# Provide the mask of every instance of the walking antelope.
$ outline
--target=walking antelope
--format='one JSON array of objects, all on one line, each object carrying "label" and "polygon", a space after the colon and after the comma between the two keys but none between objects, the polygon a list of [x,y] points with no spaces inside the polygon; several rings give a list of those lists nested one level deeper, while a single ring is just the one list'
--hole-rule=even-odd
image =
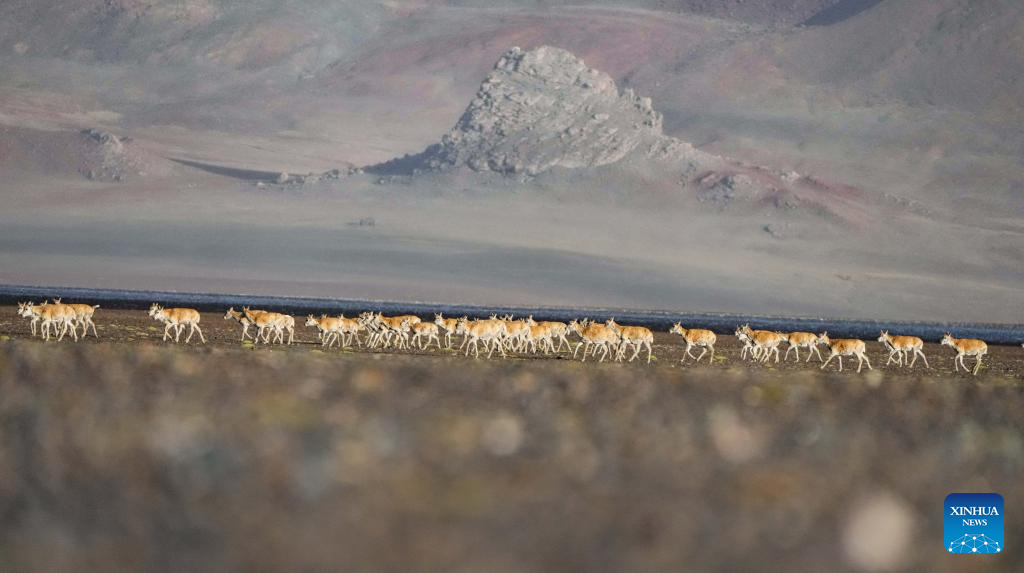
[{"label": "walking antelope", "polygon": [[[288,344],[293,344],[295,341],[295,317],[290,314],[275,313],[279,316],[278,322],[281,328],[288,331]],[[279,341],[281,344],[285,344],[285,335],[279,329]]]},{"label": "walking antelope", "polygon": [[598,346],[603,351],[599,363],[603,361],[620,341],[619,333],[605,325],[590,322],[586,320],[579,322],[574,320],[569,323],[569,328],[580,336],[581,340],[574,349],[573,359],[582,345],[583,349],[582,361],[584,361],[591,347],[594,347],[593,353],[596,358]]},{"label": "walking antelope", "polygon": [[743,325],[736,330],[737,337],[745,342],[744,350],[741,354],[744,358],[749,345],[753,359],[764,363],[768,362],[774,353],[776,363],[780,362],[779,346],[783,341],[787,339],[785,335],[779,332],[762,330],[752,330],[749,325]]},{"label": "walking antelope", "polygon": [[[922,339],[912,336],[892,336],[886,331],[881,331],[878,341],[883,343],[890,352],[886,363],[886,367],[895,358],[898,366],[905,366],[912,367],[919,357],[923,360],[926,368],[930,368],[927,360],[922,350],[924,344]],[[914,354],[912,361],[909,356],[912,351]],[[905,363],[909,360],[909,364]]]},{"label": "walking antelope", "polygon": [[94,337],[98,338],[95,324],[92,319],[96,310],[100,305],[92,305],[76,303],[62,303],[61,298],[54,298],[54,305],[62,305],[71,309],[74,314],[75,323],[70,327],[77,332],[77,328],[80,324],[83,329],[82,337],[87,336],[89,327],[92,326]]},{"label": "walking antelope", "polygon": [[341,318],[331,317],[323,315],[318,319],[312,315],[308,315],[304,326],[312,326],[317,328],[320,335],[321,345],[330,348],[333,344],[337,339],[341,347],[343,342],[341,335],[342,323]]},{"label": "walking antelope", "polygon": [[75,322],[78,316],[70,306],[58,303],[51,303],[45,301],[39,305],[35,305],[31,302],[19,304],[19,315],[30,319],[33,335],[35,335],[37,321],[40,322],[40,333],[44,339],[48,341],[50,337],[50,327],[53,326],[53,333],[60,342],[70,329],[73,339],[78,340]]},{"label": "walking antelope", "polygon": [[858,368],[857,373],[861,372],[862,365],[865,361],[871,371],[873,369],[869,360],[866,354],[866,345],[863,340],[853,339],[829,339],[826,334],[818,339],[830,347],[830,355],[826,361],[821,365],[820,369],[824,369],[832,359],[838,357],[839,365],[839,371],[842,372],[842,356],[855,356],[858,360]]},{"label": "walking antelope", "polygon": [[201,330],[198,325],[201,317],[199,312],[193,309],[187,308],[163,308],[158,303],[153,303],[150,308],[149,315],[157,321],[165,323],[163,339],[165,342],[169,337],[170,328],[174,328],[176,332],[174,339],[176,343],[179,341],[181,333],[185,326],[190,326],[191,328],[185,342],[187,345],[193,334],[198,332],[203,343],[206,343],[205,338]]},{"label": "walking antelope", "polygon": [[516,352],[520,352],[524,350],[528,344],[528,338],[530,334],[530,325],[524,320],[512,320],[510,314],[508,317],[501,319],[505,326],[504,340],[507,344],[508,349]]},{"label": "walking antelope", "polygon": [[293,344],[294,340],[295,321],[294,317],[286,314],[268,311],[256,311],[244,306],[243,311],[258,329],[256,339],[259,340],[261,333],[263,336],[263,342],[266,344],[270,343],[270,337],[272,332],[276,341],[281,344],[285,344],[284,336],[284,332],[288,331],[288,337],[287,344]]},{"label": "walking antelope", "polygon": [[294,317],[275,312],[252,309],[246,306],[241,309],[246,318],[258,329],[254,339],[257,344],[261,341],[265,344],[271,344],[271,334],[276,341],[284,345],[284,331],[289,330],[289,345],[292,341],[292,334],[294,330]]},{"label": "walking antelope", "polygon": [[651,363],[652,355],[653,333],[647,327],[633,326],[622,326],[616,323],[613,317],[606,322],[606,326],[619,334],[619,344],[615,359],[618,361],[623,358],[630,344],[634,347],[633,355],[629,358],[628,362],[632,362],[639,354],[642,348],[646,348],[648,352],[647,364]]},{"label": "walking antelope", "polygon": [[254,323],[242,312],[237,311],[231,306],[226,313],[223,320],[234,320],[240,324],[242,328],[242,334],[241,341],[243,342],[248,338],[252,338],[248,332],[249,327]]},{"label": "walking antelope", "polygon": [[439,336],[439,328],[436,323],[421,322],[412,325],[413,337],[412,335],[411,344],[416,344],[419,340],[419,346],[421,350],[425,350],[429,345],[431,340],[434,340],[439,350],[441,348]]},{"label": "walking antelope", "polygon": [[475,357],[479,358],[479,342],[483,341],[485,346],[488,350],[487,359],[491,356],[496,346],[503,357],[507,356],[501,340],[506,331],[504,323],[500,320],[496,319],[479,320],[471,321],[464,316],[458,320],[457,333],[462,334],[466,337],[465,353],[467,357],[471,348],[475,350]]},{"label": "walking antelope", "polygon": [[753,341],[750,335],[751,331],[749,325],[738,326],[733,335],[742,343],[741,355],[741,359],[745,360],[747,358],[747,354],[750,353],[753,359],[757,359],[756,351],[758,350],[753,346]]},{"label": "walking antelope", "polygon": [[526,320],[530,326],[539,326],[547,328],[553,342],[557,338],[558,344],[554,351],[559,353],[564,345],[567,349],[573,347],[566,337],[571,333],[567,324],[562,322],[552,321],[548,321],[536,322],[531,315]]},{"label": "walking antelope", "polygon": [[988,351],[987,345],[984,341],[976,339],[958,339],[953,337],[950,333],[946,333],[940,344],[949,346],[957,352],[954,362],[955,371],[958,372],[958,363],[967,371],[969,370],[964,363],[964,356],[972,356],[976,358],[976,364],[972,372],[973,376],[977,374],[981,366],[982,358]]},{"label": "walking antelope", "polygon": [[[799,348],[803,347],[808,349],[808,354],[806,362],[811,361],[812,353],[817,355],[820,361],[824,361],[818,348],[820,336],[809,332],[792,332],[787,335],[786,340],[788,343],[788,348],[782,360],[786,361],[791,350],[796,353],[796,361],[799,362]],[[827,335],[827,332],[822,334]]]},{"label": "walking antelope", "polygon": [[538,324],[535,323],[528,326],[529,330],[527,348],[531,352],[536,353],[538,342],[544,353],[548,354],[556,351],[553,342],[554,330],[550,325]]},{"label": "walking antelope", "polygon": [[29,319],[30,323],[31,332],[34,337],[37,333],[37,327],[42,317],[41,306],[47,305],[49,301],[44,301],[40,307],[35,306],[33,302],[19,302],[17,314],[22,317]]},{"label": "walking antelope", "polygon": [[695,358],[695,362],[699,362],[710,348],[709,364],[713,362],[715,349],[714,348],[717,338],[712,331],[704,329],[687,329],[682,327],[680,322],[676,322],[669,331],[670,334],[677,334],[681,335],[686,343],[686,354],[680,362],[684,362],[686,356],[694,358],[691,352],[692,347],[697,346],[702,348],[702,354]]},{"label": "walking antelope", "polygon": [[445,340],[446,348],[451,349],[452,347],[452,337],[455,333],[457,328],[458,320],[450,318],[444,318],[442,313],[436,313],[434,323],[439,327],[445,331]]},{"label": "walking antelope", "polygon": [[397,339],[396,347],[400,349],[408,347],[410,325],[420,323],[420,318],[409,315],[390,317],[386,317],[381,313],[365,312],[360,315],[359,324],[371,332],[368,341],[368,346],[377,347],[383,343],[383,348],[390,348],[392,339]]},{"label": "walking antelope", "polygon": [[347,339],[343,341],[343,347],[351,347],[353,340],[358,347],[363,345],[358,333],[365,328],[360,323],[358,319],[352,318],[346,318],[343,313],[337,317],[340,321],[341,326],[339,331],[342,337]]}]

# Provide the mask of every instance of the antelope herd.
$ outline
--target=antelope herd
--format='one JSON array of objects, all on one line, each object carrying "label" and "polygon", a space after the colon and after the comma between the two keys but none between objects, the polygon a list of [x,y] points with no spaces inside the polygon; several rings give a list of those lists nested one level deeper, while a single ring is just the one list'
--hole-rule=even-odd
[{"label": "antelope herd", "polygon": [[[633,362],[645,351],[647,364],[653,360],[654,333],[647,327],[619,325],[613,318],[603,323],[585,319],[568,322],[535,321],[531,315],[523,319],[493,315],[486,319],[450,318],[435,313],[433,322],[425,322],[416,315],[385,316],[379,312],[364,312],[357,317],[308,315],[305,326],[315,328],[320,344],[325,347],[384,349],[453,349],[455,336],[463,337],[457,351],[479,358],[482,347],[489,359],[496,351],[504,358],[510,353],[554,355],[571,349],[573,358]],[[873,370],[864,340],[830,338],[827,333],[793,332],[789,333],[752,329],[749,324],[737,328],[733,334],[741,344],[740,359],[760,363],[787,361],[792,351],[799,364],[801,348],[807,353],[806,362],[816,355],[824,370],[835,358],[843,371],[843,357],[857,358],[859,373],[864,365]],[[93,318],[98,305],[64,303],[57,299],[37,304],[30,302],[18,303],[18,315],[29,320],[32,335],[61,340],[68,334],[76,341],[89,335],[98,336]],[[245,307],[240,312],[231,307],[222,318],[237,322],[241,328],[241,341],[252,340],[253,344],[294,344],[295,320],[291,315]],[[186,345],[196,333],[203,344],[207,342],[200,327],[201,313],[191,308],[166,308],[154,302],[147,315],[164,325],[162,340],[174,339],[177,344],[185,329],[189,328]],[[913,368],[920,357],[925,368],[931,368],[923,351],[924,342],[920,337],[895,335],[883,330],[877,340],[888,353],[886,366],[894,362],[898,367]],[[707,354],[709,364],[714,362],[717,337],[711,330],[684,327],[676,322],[668,332],[680,336],[685,347],[682,363],[688,358],[698,364]],[[954,369],[977,374],[989,347],[983,340],[956,338],[947,332],[940,343],[955,350]],[[970,370],[964,362],[965,357],[975,358],[974,368]],[[822,358],[819,346],[828,347],[829,356]],[[574,347],[569,339],[571,335],[578,337]],[[696,357],[692,352],[694,346],[702,350]],[[780,345],[787,344],[785,353],[780,355]]]}]

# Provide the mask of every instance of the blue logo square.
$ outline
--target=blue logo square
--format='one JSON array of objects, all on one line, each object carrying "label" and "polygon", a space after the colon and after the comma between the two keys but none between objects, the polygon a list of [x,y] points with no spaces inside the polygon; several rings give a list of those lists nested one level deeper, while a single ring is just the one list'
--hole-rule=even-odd
[{"label": "blue logo square", "polygon": [[1004,499],[999,493],[954,493],[948,495],[945,500],[944,534],[946,551],[950,553],[1001,553],[1004,549]]}]

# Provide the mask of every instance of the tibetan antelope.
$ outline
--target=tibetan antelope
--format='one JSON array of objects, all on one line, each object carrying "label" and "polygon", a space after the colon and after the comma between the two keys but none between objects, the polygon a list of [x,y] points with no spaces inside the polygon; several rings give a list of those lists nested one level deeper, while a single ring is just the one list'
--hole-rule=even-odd
[{"label": "tibetan antelope", "polygon": [[284,337],[285,330],[289,333],[287,345],[293,343],[295,324],[294,317],[281,313],[251,309],[244,306],[242,311],[245,316],[258,330],[254,340],[258,343],[262,340],[264,344],[270,344],[272,334],[275,341],[281,344],[285,344]]},{"label": "tibetan antelope", "polygon": [[75,323],[71,328],[76,330],[78,326],[82,326],[83,330],[82,337],[87,337],[90,325],[92,328],[94,337],[98,338],[95,324],[92,319],[96,310],[100,305],[92,305],[76,303],[62,303],[60,298],[55,298],[54,303],[58,305],[62,304],[72,310],[75,316]]},{"label": "tibetan antelope", "polygon": [[458,320],[450,318],[444,318],[442,313],[436,313],[434,323],[445,332],[445,342],[446,348],[451,349],[452,347],[452,337],[455,333],[457,328]]},{"label": "tibetan antelope", "polygon": [[156,320],[165,323],[163,339],[165,341],[170,337],[170,329],[174,328],[176,332],[174,339],[176,343],[179,341],[181,333],[186,325],[191,327],[190,331],[185,342],[187,345],[193,334],[197,332],[202,342],[206,343],[205,338],[199,326],[201,315],[197,310],[186,308],[163,308],[158,303],[153,303],[150,308],[149,315]]},{"label": "tibetan antelope", "polygon": [[653,334],[648,328],[640,326],[622,326],[616,323],[613,317],[606,322],[606,326],[619,334],[619,346],[615,358],[617,362],[623,359],[627,350],[631,344],[634,348],[634,352],[627,362],[631,362],[638,357],[642,349],[646,348],[648,352],[647,363],[651,363],[652,357]]},{"label": "tibetan antelope", "polygon": [[535,323],[528,326],[529,330],[527,348],[528,352],[536,353],[538,349],[537,347],[538,343],[545,354],[556,352],[553,340],[555,331],[550,325],[538,324]]},{"label": "tibetan antelope", "polygon": [[572,320],[569,324],[569,328],[581,337],[581,341],[576,346],[573,353],[573,359],[582,345],[583,349],[582,361],[584,361],[592,346],[594,348],[593,353],[596,358],[598,347],[603,351],[599,362],[601,362],[612,352],[613,348],[617,351],[617,346],[620,341],[619,333],[603,324],[598,324],[585,319],[581,321]]},{"label": "tibetan antelope", "polygon": [[755,355],[756,349],[753,344],[753,341],[750,335],[751,331],[749,325],[743,325],[736,328],[734,335],[741,344],[742,342],[741,355],[741,359],[745,360],[748,354],[749,352],[754,360],[758,357]]},{"label": "tibetan antelope", "polygon": [[31,320],[32,331],[34,336],[36,323],[41,321],[40,332],[43,338],[48,341],[50,337],[50,327],[53,326],[53,333],[60,342],[70,329],[73,339],[78,340],[76,325],[77,314],[70,306],[58,303],[52,303],[45,301],[38,306],[30,302],[19,305],[19,314]]},{"label": "tibetan antelope", "polygon": [[357,346],[362,346],[362,342],[359,336],[359,332],[365,329],[356,318],[346,318],[343,313],[336,317],[340,320],[341,328],[339,331],[342,337],[347,339],[343,341],[343,347],[351,347],[354,340]]},{"label": "tibetan antelope", "polygon": [[745,344],[741,357],[745,357],[746,351],[749,349],[754,360],[757,360],[766,364],[774,353],[776,364],[780,361],[779,345],[786,339],[786,335],[779,332],[762,330],[757,330],[751,329],[749,325],[743,325],[737,329],[736,334]]},{"label": "tibetan antelope", "polygon": [[312,326],[317,328],[320,335],[321,345],[330,348],[333,344],[335,340],[338,340],[340,346],[342,346],[342,337],[340,333],[342,328],[341,319],[324,315],[319,318],[317,318],[312,315],[308,315],[305,324],[307,327]]},{"label": "tibetan antelope", "polygon": [[988,351],[987,345],[984,341],[976,339],[958,339],[953,337],[950,333],[946,333],[940,344],[949,346],[957,352],[954,362],[955,371],[958,372],[958,363],[967,371],[969,370],[964,363],[964,356],[972,356],[976,358],[976,364],[971,374],[976,376],[981,366],[982,358]]},{"label": "tibetan antelope", "polygon": [[358,319],[360,325],[367,329],[370,333],[368,338],[367,345],[374,348],[379,347],[390,348],[392,340],[396,340],[396,348],[401,349],[406,348],[409,343],[409,333],[411,325],[422,322],[419,318],[408,315],[391,317],[386,317],[381,313],[363,312]]},{"label": "tibetan antelope", "polygon": [[430,322],[419,322],[411,326],[413,334],[410,344],[417,344],[418,341],[421,350],[425,350],[429,345],[431,340],[435,342],[439,350],[441,348],[439,336],[439,328],[437,324]]},{"label": "tibetan antelope", "polygon": [[[912,367],[919,357],[923,360],[926,368],[930,368],[927,360],[922,350],[924,344],[922,339],[912,336],[892,336],[886,331],[881,331],[878,340],[890,351],[886,366],[894,360],[894,356],[898,366],[905,366]],[[913,359],[910,361],[910,352],[914,353]]]},{"label": "tibetan antelope", "polygon": [[311,314],[306,316],[306,326],[314,326],[316,329],[317,337],[321,342],[321,346],[326,346],[329,348],[334,345],[335,337],[339,337],[338,332],[340,325],[336,319],[324,314],[317,318]]},{"label": "tibetan antelope", "polygon": [[[822,363],[823,359],[818,348],[820,336],[809,332],[791,332],[786,337],[786,341],[788,345],[787,351],[783,357],[783,361],[788,360],[788,356],[791,350],[796,353],[796,361],[799,362],[799,348],[805,348],[809,351],[805,362],[809,362],[813,354],[816,354]],[[827,333],[822,334],[827,335]]]},{"label": "tibetan antelope", "polygon": [[470,321],[466,316],[458,320],[457,333],[466,337],[465,353],[467,357],[471,348],[475,351],[475,357],[479,358],[479,342],[483,340],[485,347],[488,351],[487,358],[491,356],[496,346],[503,357],[507,356],[501,340],[505,333],[505,325],[500,319],[491,319]]},{"label": "tibetan antelope", "polygon": [[870,371],[873,369],[869,360],[866,354],[866,345],[863,340],[853,339],[829,339],[826,334],[818,338],[830,347],[830,355],[826,361],[821,365],[820,369],[824,369],[832,359],[838,357],[839,365],[839,372],[843,370],[842,361],[842,356],[855,356],[858,360],[858,368],[857,373],[861,372],[862,364],[866,362]]},{"label": "tibetan antelope", "polygon": [[531,315],[526,320],[530,326],[539,326],[547,328],[553,343],[557,338],[558,344],[554,351],[557,352],[561,351],[564,345],[567,349],[573,347],[567,338],[571,331],[566,323],[554,321],[548,321],[536,322]]},{"label": "tibetan antelope", "polygon": [[[22,317],[29,319],[32,337],[37,334],[37,328],[42,318],[42,314],[40,308],[36,306],[30,301],[28,302],[18,302],[18,307],[17,314]],[[48,304],[48,301],[44,301],[43,305]]]},{"label": "tibetan antelope", "polygon": [[505,330],[504,341],[507,345],[508,349],[518,353],[522,351],[528,346],[528,338],[530,334],[530,326],[526,320],[513,320],[509,314],[506,318],[500,319],[505,325]]},{"label": "tibetan antelope", "polygon": [[714,348],[717,338],[715,334],[711,331],[706,329],[687,329],[682,327],[680,322],[676,322],[669,331],[670,334],[678,334],[682,336],[686,344],[685,355],[681,361],[685,363],[685,357],[694,358],[691,352],[692,347],[697,346],[702,348],[702,354],[695,358],[695,362],[699,362],[710,349],[709,364],[713,362],[715,352]]},{"label": "tibetan antelope", "polygon": [[241,341],[243,342],[248,338],[252,338],[248,331],[249,327],[254,323],[242,312],[237,311],[232,307],[227,310],[223,320],[234,320],[240,324],[242,328],[242,334]]}]

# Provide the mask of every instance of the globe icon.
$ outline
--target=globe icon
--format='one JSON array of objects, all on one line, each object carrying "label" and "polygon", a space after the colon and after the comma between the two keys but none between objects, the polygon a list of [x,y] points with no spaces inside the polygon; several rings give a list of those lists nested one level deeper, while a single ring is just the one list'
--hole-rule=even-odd
[{"label": "globe icon", "polygon": [[1001,552],[1001,547],[999,542],[983,534],[967,534],[951,542],[948,548],[948,552],[955,553],[996,553]]}]

